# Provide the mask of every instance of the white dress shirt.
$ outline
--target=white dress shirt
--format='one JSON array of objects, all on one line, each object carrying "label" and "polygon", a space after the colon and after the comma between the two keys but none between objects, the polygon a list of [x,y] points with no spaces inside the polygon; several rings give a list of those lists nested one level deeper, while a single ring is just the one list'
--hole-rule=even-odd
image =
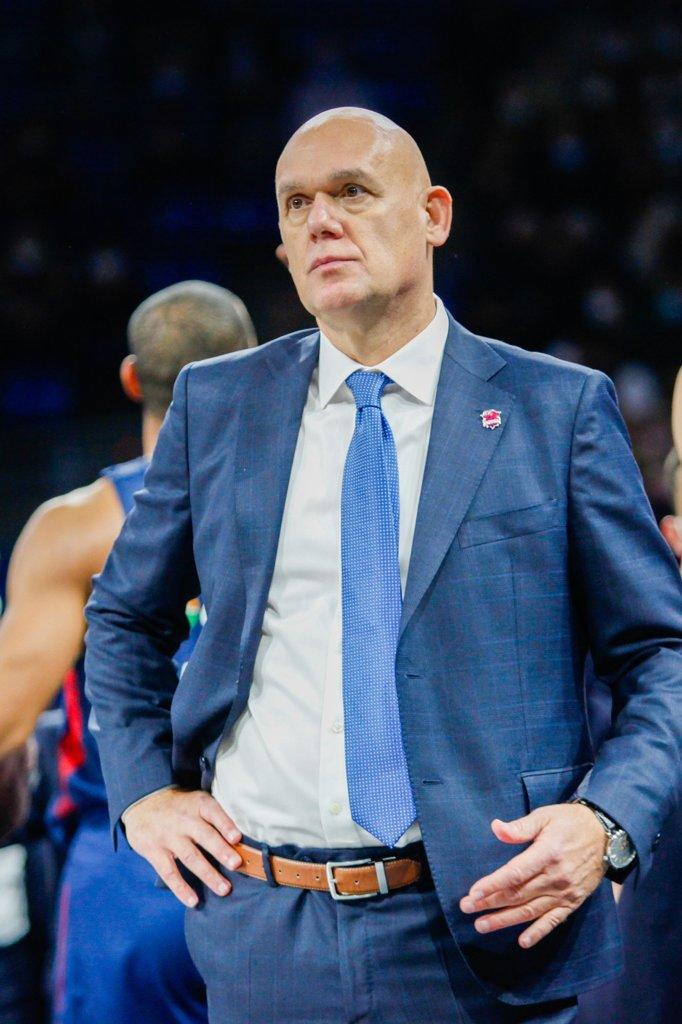
[{"label": "white dress shirt", "polygon": [[[347,452],[354,431],[356,406],[345,380],[355,370],[366,369],[341,352],[322,333],[318,365],[312,375],[295,450],[275,562],[247,706],[218,750],[212,793],[245,835],[272,845],[291,843],[302,846],[343,848],[380,845],[379,841],[351,819],[346,777],[341,645],[340,522],[342,476]],[[385,388],[381,406],[394,434],[399,472],[400,514],[399,561],[404,594],[442,356],[448,331],[448,318],[441,301],[436,297],[436,313],[430,324],[416,337],[372,370],[384,372],[394,383]],[[422,837],[416,821],[396,844],[400,846]]]}]

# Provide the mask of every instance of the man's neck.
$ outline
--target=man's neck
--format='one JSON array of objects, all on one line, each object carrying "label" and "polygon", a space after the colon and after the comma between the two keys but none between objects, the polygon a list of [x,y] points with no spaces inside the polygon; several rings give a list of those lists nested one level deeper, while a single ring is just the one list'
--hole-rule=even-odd
[{"label": "man's neck", "polygon": [[142,444],[143,454],[149,459],[151,459],[158,437],[163,420],[152,413],[144,411],[142,417]]},{"label": "man's neck", "polygon": [[418,299],[411,298],[409,303],[393,299],[392,303],[368,310],[353,310],[353,320],[347,319],[347,311],[335,311],[325,317],[318,317],[317,322],[320,329],[334,346],[355,361],[366,366],[375,366],[391,356],[423,331],[434,318],[435,310],[434,294],[430,291]]}]

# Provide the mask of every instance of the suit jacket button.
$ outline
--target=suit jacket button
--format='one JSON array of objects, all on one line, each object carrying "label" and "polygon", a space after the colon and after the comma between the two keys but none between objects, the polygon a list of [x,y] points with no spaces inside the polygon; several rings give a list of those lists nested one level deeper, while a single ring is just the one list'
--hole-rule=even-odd
[{"label": "suit jacket button", "polygon": [[207,771],[209,768],[209,763],[208,758],[204,755],[202,755],[199,760],[199,764],[202,771]]}]

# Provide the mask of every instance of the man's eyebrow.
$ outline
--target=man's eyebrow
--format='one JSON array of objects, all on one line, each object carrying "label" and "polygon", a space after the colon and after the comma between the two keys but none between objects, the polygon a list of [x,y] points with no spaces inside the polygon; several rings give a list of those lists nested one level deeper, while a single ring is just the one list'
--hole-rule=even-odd
[{"label": "man's eyebrow", "polygon": [[[341,181],[353,181],[364,182],[371,187],[378,188],[378,182],[369,172],[360,167],[352,167],[350,168],[343,168],[333,171],[327,176],[327,180],[332,183],[337,183]],[[287,181],[286,179],[280,183],[276,193],[281,197],[299,192],[305,192],[307,187],[305,183],[294,180]]]}]

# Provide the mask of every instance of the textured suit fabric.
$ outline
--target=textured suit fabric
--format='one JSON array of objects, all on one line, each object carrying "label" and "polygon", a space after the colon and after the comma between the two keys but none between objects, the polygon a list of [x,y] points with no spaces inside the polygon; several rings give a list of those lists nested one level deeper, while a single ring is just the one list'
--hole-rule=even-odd
[{"label": "textured suit fabric", "polygon": [[[566,923],[531,951],[519,949],[516,928],[482,937],[457,904],[474,880],[510,858],[490,831],[491,818],[513,819],[535,807],[568,799],[582,782],[585,794],[628,830],[637,847],[641,877],[648,871],[658,829],[672,808],[679,770],[682,656],[682,587],[676,565],[653,520],[610,382],[602,374],[474,335],[452,320],[442,362],[401,622],[395,669],[403,737],[418,816],[439,900],[453,937],[472,969],[498,999],[518,1004],[571,996],[614,976],[620,968],[620,947],[610,887],[604,883]],[[193,365],[181,372],[144,488],[88,604],[88,685],[100,727],[100,746],[113,823],[134,799],[171,782],[210,787],[216,748],[245,708],[276,551],[281,518],[301,414],[318,349],[318,334],[300,332],[254,350]],[[619,708],[618,726],[594,759],[584,711],[583,666],[589,649]],[[209,619],[179,685],[169,658],[184,632],[184,602],[201,590]],[[485,430],[480,415],[491,408],[500,412],[501,427]]]},{"label": "textured suit fabric", "polygon": [[[263,881],[220,869],[232,882],[233,892],[222,900],[197,883],[202,904],[186,913],[186,934],[190,951],[200,971],[209,979],[208,998],[211,1024],[406,1024],[568,1024],[574,1020],[577,1007],[574,999],[529,1007],[511,1007],[497,1001],[477,983],[463,961],[450,934],[428,873],[413,885],[384,897],[366,901],[334,902],[327,894],[267,885]],[[380,847],[334,850],[288,846],[268,848],[270,853],[303,861],[345,860],[388,856],[392,850]],[[401,856],[424,855],[420,843],[406,845]],[[249,845],[262,845],[247,837]]]},{"label": "textured suit fabric", "polygon": [[[640,885],[634,886],[632,877],[626,881],[618,906],[618,917],[624,945],[624,972],[615,979],[581,997],[578,1024],[600,1024],[612,1021],[622,1024],[669,1024],[682,1019],[682,984],[680,980],[680,966],[682,962],[682,892],[678,881],[682,862],[682,810],[679,806],[662,825],[660,843],[650,871]],[[611,692],[603,682],[591,675],[589,693],[590,724],[597,749],[610,733],[613,709]]]},{"label": "textured suit fabric", "polygon": [[[212,786],[213,795],[246,833],[269,843],[335,847],[372,845],[372,838],[352,821],[348,801],[343,718],[342,623],[339,574],[342,473],[354,430],[357,411],[355,401],[344,380],[361,366],[337,348],[320,332],[318,364],[312,372],[302,412],[280,528],[276,554],[246,708],[219,749]],[[394,436],[399,466],[400,535],[399,560],[402,586],[406,583],[440,369],[449,328],[448,313],[437,299],[435,317],[417,337],[382,363],[382,369],[395,383],[386,387],[381,404]],[[417,822],[398,842],[398,846],[422,838]],[[258,777],[257,792],[251,782]]]}]

